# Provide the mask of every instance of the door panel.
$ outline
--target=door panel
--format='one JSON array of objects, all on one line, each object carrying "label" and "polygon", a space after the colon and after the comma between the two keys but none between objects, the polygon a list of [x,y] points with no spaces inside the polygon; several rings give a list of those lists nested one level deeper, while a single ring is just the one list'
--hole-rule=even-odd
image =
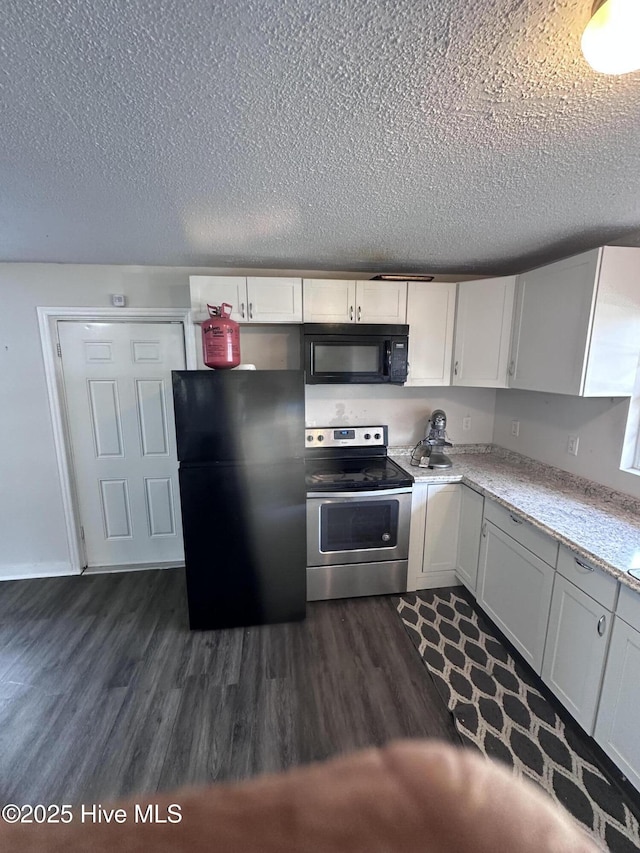
[{"label": "door panel", "polygon": [[182,325],[173,323],[96,323],[59,321],[58,329],[77,498],[81,523],[84,531],[87,566],[98,566],[175,562],[183,561],[171,377],[171,369],[184,369],[184,342]]}]

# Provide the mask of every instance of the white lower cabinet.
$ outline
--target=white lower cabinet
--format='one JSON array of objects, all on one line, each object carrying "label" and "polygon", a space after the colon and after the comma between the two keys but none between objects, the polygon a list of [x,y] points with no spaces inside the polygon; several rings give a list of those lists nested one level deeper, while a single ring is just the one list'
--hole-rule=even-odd
[{"label": "white lower cabinet", "polygon": [[618,611],[626,618],[616,615],[614,622],[594,734],[594,739],[633,785],[640,790],[640,729],[638,723],[638,709],[640,705],[640,629],[640,621],[632,611],[640,607],[640,596],[624,586],[621,590]]},{"label": "white lower cabinet", "polygon": [[468,486],[461,485],[460,514],[457,549],[456,574],[459,580],[475,595],[477,584],[477,576],[484,501],[483,496]]},{"label": "white lower cabinet", "polygon": [[589,735],[593,734],[596,713],[613,618],[610,611],[559,573],[555,577],[541,676],[543,680],[576,720]]},{"label": "white lower cabinet", "polygon": [[459,584],[455,574],[457,560],[461,494],[462,486],[458,484],[424,485],[416,484],[413,489],[411,531],[409,555],[408,590],[427,589]]},{"label": "white lower cabinet", "polygon": [[486,518],[482,530],[478,575],[477,598],[480,605],[535,671],[539,674],[541,670],[555,569]]}]

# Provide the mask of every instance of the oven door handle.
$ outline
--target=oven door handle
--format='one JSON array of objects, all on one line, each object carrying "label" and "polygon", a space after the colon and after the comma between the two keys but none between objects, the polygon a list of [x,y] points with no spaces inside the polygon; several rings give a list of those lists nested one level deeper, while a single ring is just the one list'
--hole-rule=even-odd
[{"label": "oven door handle", "polygon": [[307,498],[320,499],[327,499],[356,500],[363,497],[384,497],[401,494],[409,494],[413,491],[411,487],[398,487],[400,488],[373,490],[369,491],[348,491],[326,492],[307,492]]}]

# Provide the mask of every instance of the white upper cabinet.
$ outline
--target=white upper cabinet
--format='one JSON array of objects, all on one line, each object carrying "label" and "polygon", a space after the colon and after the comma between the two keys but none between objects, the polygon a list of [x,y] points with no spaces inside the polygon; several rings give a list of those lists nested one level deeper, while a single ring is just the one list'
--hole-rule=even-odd
[{"label": "white upper cabinet", "polygon": [[272,277],[247,277],[247,304],[248,318],[250,322],[257,322],[298,323],[302,322],[302,283],[300,278]]},{"label": "white upper cabinet", "polygon": [[407,312],[407,282],[402,282],[356,281],[356,321],[364,323],[378,323],[405,324]]},{"label": "white upper cabinet", "polygon": [[189,276],[191,301],[191,309],[196,315],[195,319],[205,319],[207,315],[207,304],[219,306],[223,303],[231,304],[232,308],[231,318],[237,322],[246,322],[247,316],[246,278],[238,276],[197,276]]},{"label": "white upper cabinet", "polygon": [[341,323],[406,323],[407,286],[406,282],[383,282],[325,279],[304,279],[303,284],[304,306],[304,322]]},{"label": "white upper cabinet", "polygon": [[636,248],[606,246],[517,276],[513,334],[510,364],[510,387],[522,389],[582,396],[623,396],[632,394],[640,348],[640,251]]},{"label": "white upper cabinet", "polygon": [[406,386],[442,386],[451,384],[451,368],[453,344],[456,291],[456,283],[436,282],[409,282],[407,290],[407,322],[409,326],[409,371]]},{"label": "white upper cabinet", "polygon": [[202,319],[207,312],[207,304],[220,305],[225,302],[233,306],[231,317],[238,322],[283,323],[300,323],[302,319],[302,283],[300,278],[272,277],[216,276],[190,276],[191,307]]},{"label": "white upper cabinet", "polygon": [[322,279],[303,279],[303,318],[305,322],[338,323],[355,322],[356,286],[356,281]]},{"label": "white upper cabinet", "polygon": [[454,361],[452,385],[483,387],[508,387],[508,371],[516,276],[503,277],[462,282],[458,283],[458,289],[455,325]]}]

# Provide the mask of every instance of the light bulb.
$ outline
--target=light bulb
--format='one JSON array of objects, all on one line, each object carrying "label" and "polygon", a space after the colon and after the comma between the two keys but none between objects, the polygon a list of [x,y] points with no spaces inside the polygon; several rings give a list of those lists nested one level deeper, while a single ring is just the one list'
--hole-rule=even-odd
[{"label": "light bulb", "polygon": [[582,51],[589,65],[597,72],[615,75],[628,73],[640,69],[640,0],[605,0],[599,4],[597,0],[594,6],[595,11],[586,27],[581,40]]}]

